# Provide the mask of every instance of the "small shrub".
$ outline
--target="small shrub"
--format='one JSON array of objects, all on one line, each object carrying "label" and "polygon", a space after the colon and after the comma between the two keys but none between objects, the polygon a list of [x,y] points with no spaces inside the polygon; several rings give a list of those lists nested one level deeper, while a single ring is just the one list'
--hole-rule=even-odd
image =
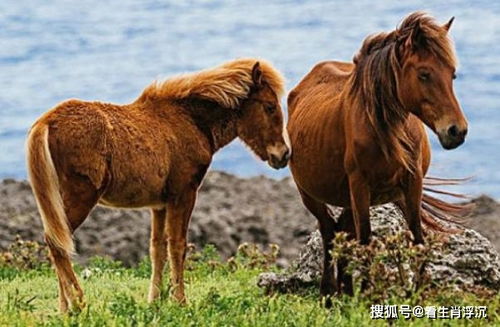
[{"label": "small shrub", "polygon": [[8,247],[7,251],[0,253],[0,266],[8,267],[25,270],[37,269],[49,263],[47,247],[38,243],[38,242],[22,240],[18,234],[15,241]]},{"label": "small shrub", "polygon": [[235,270],[237,269],[246,268],[254,269],[255,268],[263,268],[268,269],[275,264],[280,250],[278,245],[274,244],[270,244],[268,251],[262,251],[258,245],[250,243],[242,243],[238,248],[235,256],[228,259],[228,263],[231,268]]},{"label": "small shrub", "polygon": [[221,259],[219,254],[216,248],[213,244],[209,244],[205,245],[201,251],[197,251],[193,243],[188,244],[186,263],[186,270],[191,271],[199,267],[211,268],[220,267],[221,263]]},{"label": "small shrub", "polygon": [[441,245],[434,236],[429,236],[425,245],[413,245],[411,233],[407,232],[386,236],[379,239],[375,239],[367,246],[360,245],[356,240],[348,240],[346,233],[338,233],[335,238],[332,253],[333,258],[337,260],[342,259],[348,260],[347,272],[353,274],[355,286],[359,288],[363,295],[374,301],[383,301],[392,296],[407,298],[415,294],[420,295],[432,287],[432,282],[425,269],[427,264],[433,259],[435,251]]}]

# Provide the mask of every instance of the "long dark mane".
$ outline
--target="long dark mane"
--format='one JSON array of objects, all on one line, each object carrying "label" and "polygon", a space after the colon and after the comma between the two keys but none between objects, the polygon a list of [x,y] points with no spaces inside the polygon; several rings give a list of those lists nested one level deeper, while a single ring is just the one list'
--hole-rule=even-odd
[{"label": "long dark mane", "polygon": [[422,12],[416,12],[406,18],[397,29],[389,33],[380,33],[366,38],[360,50],[355,56],[353,60],[355,67],[349,82],[350,94],[367,110],[370,122],[380,140],[380,145],[385,156],[396,159],[408,169],[412,171],[414,167],[408,151],[412,145],[404,125],[409,112],[401,103],[398,94],[399,82],[398,77],[405,60],[409,54],[414,53],[425,55],[433,55],[448,65],[456,66],[456,60],[451,41],[447,36],[446,30],[435,22],[434,19]]}]

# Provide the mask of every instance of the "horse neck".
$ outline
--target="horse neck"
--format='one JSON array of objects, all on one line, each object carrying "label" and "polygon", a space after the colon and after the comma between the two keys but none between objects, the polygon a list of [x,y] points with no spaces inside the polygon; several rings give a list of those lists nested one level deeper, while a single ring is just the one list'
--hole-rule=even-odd
[{"label": "horse neck", "polygon": [[236,118],[228,121],[222,121],[216,124],[211,127],[211,132],[213,139],[213,151],[215,152],[217,151],[231,142],[238,136]]},{"label": "horse neck", "polygon": [[196,126],[200,131],[208,140],[214,153],[232,141],[237,137],[237,117],[236,112],[232,109],[223,108],[218,104],[212,101],[195,98],[192,98],[179,101]]},{"label": "horse neck", "polygon": [[[409,153],[412,147],[411,140],[408,135],[406,129],[406,123],[409,118],[409,112],[405,110],[397,113],[393,112],[381,112],[385,108],[380,108],[378,112],[374,110],[370,112],[363,102],[364,101],[358,96],[351,100],[351,106],[350,114],[365,116],[368,122],[367,127],[372,130],[376,138],[376,142],[379,147],[386,158],[398,161],[409,171],[413,171],[414,168]],[[386,120],[382,119],[383,115],[390,118]]]},{"label": "horse neck", "polygon": [[[388,133],[404,125],[409,116],[409,112],[404,108],[396,94],[387,90],[383,90],[382,93],[378,92],[374,92],[369,95],[364,95],[359,86],[354,87],[352,77],[346,84],[342,92],[341,97],[345,102],[348,107],[352,108],[359,114],[365,116],[370,123],[371,127],[377,132]],[[364,83],[382,83],[379,81],[370,81],[361,82]]]}]

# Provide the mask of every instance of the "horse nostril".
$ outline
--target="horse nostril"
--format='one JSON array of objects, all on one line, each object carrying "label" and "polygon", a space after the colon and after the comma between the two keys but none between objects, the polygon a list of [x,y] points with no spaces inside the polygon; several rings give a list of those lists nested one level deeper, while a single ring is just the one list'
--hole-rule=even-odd
[{"label": "horse nostril", "polygon": [[283,155],[283,159],[286,160],[288,160],[290,157],[290,149],[287,148]]},{"label": "horse nostril", "polygon": [[454,138],[458,136],[459,135],[459,131],[457,126],[456,125],[452,125],[452,126],[448,128],[448,135]]}]

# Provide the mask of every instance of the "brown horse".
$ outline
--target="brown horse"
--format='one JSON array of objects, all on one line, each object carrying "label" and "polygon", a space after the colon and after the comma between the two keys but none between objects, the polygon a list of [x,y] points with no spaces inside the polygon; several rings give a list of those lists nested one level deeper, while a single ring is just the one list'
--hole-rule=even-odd
[{"label": "brown horse", "polygon": [[[368,207],[394,201],[403,211],[416,243],[423,243],[421,220],[435,229],[446,229],[437,222],[440,218],[452,220],[461,210],[460,206],[450,204],[423,194],[423,180],[430,164],[430,147],[423,123],[435,132],[444,148],[451,149],[463,144],[467,129],[467,122],[454,95],[452,82],[455,77],[456,59],[448,34],[453,19],[441,26],[428,16],[419,11],[408,16],[395,31],[370,36],[366,39],[352,63],[331,61],[317,64],[289,95],[288,102],[289,116],[288,129],[294,152],[290,161],[291,170],[305,205],[318,220],[324,246],[324,269],[321,284],[321,294],[327,296],[337,290],[352,294],[352,278],[344,273],[347,262],[337,262],[337,281],[330,267],[332,240],[336,231],[345,231],[363,244],[368,244],[371,235]],[[332,217],[326,205],[339,206],[345,208],[336,222]]]},{"label": "brown horse", "polygon": [[238,137],[262,159],[278,170],[287,164],[290,154],[280,103],[284,83],[280,73],[264,60],[240,59],[194,74],[183,75],[149,86],[135,102],[127,105],[120,105],[74,100],[65,101],[43,115],[32,127],[27,140],[27,161],[29,176],[43,222],[46,239],[59,281],[60,310],[65,311],[70,307],[83,305],[83,293],[70,263],[70,256],[73,251],[72,234],[85,219],[96,204],[125,208],[151,207],[152,211],[151,238],[150,251],[153,269],[148,301],[158,298],[162,285],[162,275],[168,251],[173,297],[180,302],[185,302],[183,275],[187,229],[199,186],[216,151]]}]

